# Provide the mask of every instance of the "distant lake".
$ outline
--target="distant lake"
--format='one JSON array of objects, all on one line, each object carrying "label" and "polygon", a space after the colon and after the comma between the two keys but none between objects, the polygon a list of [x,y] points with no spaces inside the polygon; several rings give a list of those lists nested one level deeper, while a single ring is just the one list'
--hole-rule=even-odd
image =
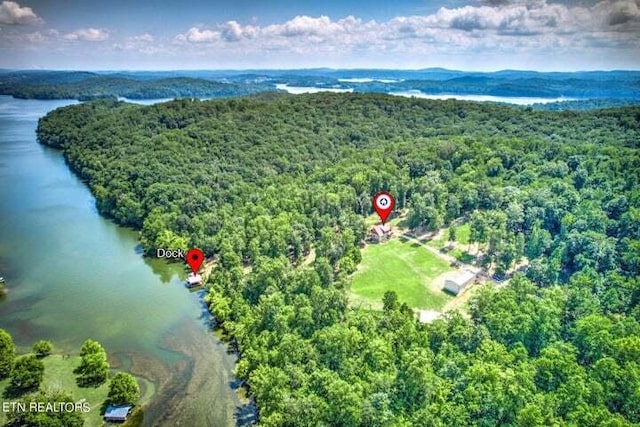
[{"label": "distant lake", "polygon": [[346,93],[350,93],[354,91],[353,88],[343,89],[345,88],[335,88],[313,87],[291,86],[285,84],[276,84],[276,89],[280,90],[284,90],[292,94],[316,93],[321,92]]},{"label": "distant lake", "polygon": [[[555,98],[527,97],[513,97],[467,94],[426,94],[417,90],[406,90],[408,91],[389,92],[388,95],[407,97],[413,97],[425,99],[441,100],[452,99],[481,102],[494,102],[507,103],[517,105],[532,105],[538,103],[549,103],[578,100],[574,98],[559,97]],[[309,86],[290,86],[287,84],[276,84],[276,89],[280,90],[284,90],[292,94],[300,94],[326,92],[339,93],[350,93],[354,92],[354,88],[333,88]],[[338,79],[343,82],[362,83],[375,81],[384,82],[381,79],[357,78],[352,79]]]},{"label": "distant lake", "polygon": [[400,82],[405,80],[401,79],[387,79],[367,78],[339,78],[338,80],[339,82],[352,83],[369,83],[373,82],[388,83],[395,83]]},{"label": "distant lake", "polygon": [[129,103],[133,103],[143,105],[152,105],[158,103],[168,102],[174,100],[174,98],[142,99],[132,99],[124,97],[118,97],[118,101],[123,101]]},{"label": "distant lake", "polygon": [[412,97],[426,99],[439,100],[454,99],[467,101],[488,102],[497,102],[521,105],[532,105],[538,103],[550,103],[566,101],[571,101],[578,100],[575,98],[568,98],[564,97],[554,98],[526,97],[511,97],[484,95],[462,94],[426,94],[416,90],[408,90],[410,91],[392,92],[388,93],[395,96]]}]

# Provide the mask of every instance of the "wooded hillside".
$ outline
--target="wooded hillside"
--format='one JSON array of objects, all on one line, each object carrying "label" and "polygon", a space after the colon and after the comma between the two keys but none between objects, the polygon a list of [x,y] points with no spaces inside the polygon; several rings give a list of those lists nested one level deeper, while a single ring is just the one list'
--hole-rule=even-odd
[{"label": "wooded hillside", "polygon": [[[90,185],[100,211],[120,223],[140,229],[144,249],[199,247],[217,260],[207,299],[209,307],[241,352],[236,375],[247,380],[260,412],[261,426],[568,425],[632,425],[640,423],[640,162],[640,108],[626,108],[585,112],[547,112],[474,103],[409,99],[371,94],[323,94],[292,96],[267,94],[252,98],[210,101],[182,100],[145,107],[109,101],[82,104],[58,109],[39,121],[38,138],[42,143],[62,149],[71,168]],[[518,258],[528,257],[531,267],[502,290],[484,289],[470,302],[470,319],[454,312],[429,324],[419,324],[410,308],[389,295],[383,313],[348,310],[344,291],[360,259],[359,243],[365,237],[364,216],[371,213],[371,195],[382,189],[395,193],[398,209],[408,208],[410,226],[436,229],[463,215],[470,217],[471,240],[487,244],[487,261],[508,267]],[[305,263],[312,248],[316,260]]]}]

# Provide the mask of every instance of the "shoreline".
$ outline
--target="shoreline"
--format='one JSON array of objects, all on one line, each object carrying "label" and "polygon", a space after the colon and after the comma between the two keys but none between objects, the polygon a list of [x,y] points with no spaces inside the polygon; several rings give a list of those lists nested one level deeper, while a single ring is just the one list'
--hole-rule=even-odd
[{"label": "shoreline", "polygon": [[[10,272],[4,265],[2,271],[12,290],[20,288],[19,292],[11,293],[7,299],[2,301],[3,310],[12,316],[21,311],[31,310],[31,314],[23,320],[17,320],[9,316],[3,318],[3,327],[22,336],[23,343],[16,343],[19,349],[27,351],[33,340],[39,335],[48,336],[59,350],[72,352],[75,348],[68,345],[78,338],[74,330],[87,331],[80,336],[91,336],[104,343],[111,357],[120,358],[122,349],[131,348],[133,352],[139,350],[149,357],[166,359],[161,355],[168,350],[162,341],[169,335],[174,337],[185,350],[184,358],[195,360],[203,366],[209,365],[209,370],[204,372],[215,372],[218,377],[226,377],[232,375],[234,365],[222,346],[228,345],[214,335],[209,339],[205,334],[210,334],[210,330],[204,328],[201,316],[202,310],[202,297],[197,302],[191,297],[179,297],[180,303],[166,303],[167,298],[158,298],[158,306],[141,310],[132,316],[121,316],[125,319],[131,318],[129,325],[136,327],[123,328],[118,324],[111,327],[108,323],[102,328],[92,328],[93,324],[73,329],[64,328],[65,322],[52,323],[48,325],[38,322],[42,319],[74,318],[65,310],[58,311],[61,315],[51,316],[48,310],[33,308],[36,303],[41,303],[44,294],[39,294],[40,288],[53,290],[52,282],[63,282],[57,278],[45,276],[38,271],[27,277],[23,274],[26,269],[18,262]],[[159,285],[176,285],[175,275],[183,279],[183,273],[176,267],[162,267],[165,263],[145,263],[135,246],[140,244],[139,229],[123,225],[96,209],[97,199],[88,182],[68,161],[63,149],[39,141],[34,132],[38,118],[42,118],[49,112],[53,111],[60,104],[49,100],[36,102],[28,111],[37,111],[39,115],[33,115],[33,125],[25,128],[30,138],[29,144],[35,147],[34,153],[46,152],[41,160],[52,170],[46,169],[48,176],[60,179],[70,178],[66,181],[59,181],[69,185],[72,190],[83,187],[80,192],[72,193],[76,198],[69,203],[75,208],[81,205],[83,214],[92,218],[86,223],[92,227],[95,222],[100,222],[97,229],[117,238],[104,239],[107,245],[113,240],[116,258],[111,257],[111,252],[104,262],[99,254],[91,255],[91,262],[101,266],[88,275],[86,270],[76,277],[73,271],[74,265],[70,263],[69,274],[71,278],[70,283],[79,282],[79,277],[83,277],[86,284],[96,286],[110,280],[110,273],[115,269],[133,268],[131,274],[122,276],[118,283],[125,283],[130,279],[136,280],[143,277],[145,288],[144,293],[169,291]],[[212,375],[198,382],[205,388],[201,391],[217,395],[221,407],[230,414],[238,404],[233,405],[237,394],[225,383],[216,383]],[[176,316],[167,316],[173,325],[173,318],[185,315],[182,324],[193,331],[189,337],[183,337],[179,329],[167,328],[168,322],[162,328],[162,320],[155,320],[156,316],[161,318],[163,307],[175,307]],[[92,286],[83,285],[76,290],[84,296],[76,301],[83,307],[89,307],[92,302],[103,293],[91,291]],[[152,400],[162,409],[169,395],[160,396],[163,392],[154,387]],[[190,375],[170,371],[174,362],[167,363],[169,375],[180,381],[192,381]],[[190,406],[181,412],[188,417],[199,417],[201,410]],[[135,375],[140,382],[154,376],[154,369]],[[112,312],[105,308],[96,307],[93,317],[105,315],[112,316]],[[153,328],[137,331],[138,327],[134,322],[137,316],[145,316],[141,325]],[[142,293],[131,283],[132,301],[136,302]],[[181,401],[192,399],[183,394],[187,391],[179,388],[174,391]],[[185,291],[175,288],[167,295],[176,295]],[[220,419],[216,424],[227,425],[228,421],[226,417]],[[147,413],[147,425],[156,423]],[[127,360],[122,360],[117,364],[126,368]],[[171,283],[162,280],[168,275],[172,278]],[[206,351],[195,351],[196,345],[206,349]],[[21,112],[22,104],[16,104],[16,111]],[[71,291],[76,288],[72,285],[62,289]],[[92,281],[90,276],[96,274],[101,277]],[[117,286],[125,292],[128,286]],[[120,321],[116,313],[112,320]],[[201,341],[206,341],[206,347],[202,347]],[[91,208],[85,209],[88,200]],[[119,264],[114,264],[111,259],[116,259]],[[114,341],[114,346],[109,345],[108,341]],[[163,335],[156,340],[155,335]],[[149,283],[156,286],[148,288]],[[121,243],[126,240],[126,247]],[[137,275],[142,270],[144,275]],[[6,261],[10,262],[12,254]],[[143,359],[136,362],[145,363]],[[126,293],[123,298],[129,298]],[[86,308],[80,308],[81,313]],[[147,403],[140,403],[146,407]],[[130,243],[129,236],[133,239]],[[162,384],[161,380],[156,384]]]}]

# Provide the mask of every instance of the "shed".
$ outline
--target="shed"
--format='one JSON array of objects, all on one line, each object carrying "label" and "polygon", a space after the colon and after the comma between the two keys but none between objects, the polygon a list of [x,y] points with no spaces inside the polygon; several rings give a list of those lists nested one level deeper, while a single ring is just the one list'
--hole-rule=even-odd
[{"label": "shed", "polygon": [[126,421],[128,415],[132,408],[132,405],[109,405],[106,410],[104,416],[105,421],[118,422],[122,422]]},{"label": "shed", "polygon": [[375,242],[381,242],[387,240],[392,234],[391,226],[387,224],[378,224],[371,228],[370,232],[371,240]]},{"label": "shed", "polygon": [[464,291],[468,285],[472,283],[475,279],[476,273],[470,270],[467,269],[459,271],[454,275],[449,278],[445,279],[445,284],[444,289],[449,292],[455,295],[458,295]]}]

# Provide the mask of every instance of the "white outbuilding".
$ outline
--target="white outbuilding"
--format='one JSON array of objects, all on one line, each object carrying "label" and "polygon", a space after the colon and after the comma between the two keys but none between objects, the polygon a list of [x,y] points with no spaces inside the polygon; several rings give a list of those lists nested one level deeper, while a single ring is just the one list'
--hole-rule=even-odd
[{"label": "white outbuilding", "polygon": [[202,281],[202,276],[199,274],[193,273],[189,273],[188,277],[187,278],[187,286],[190,287],[196,287],[201,285]]},{"label": "white outbuilding", "polygon": [[461,294],[466,288],[468,286],[473,283],[476,277],[476,273],[467,269],[458,271],[454,276],[445,279],[444,291],[445,290],[455,295]]}]

